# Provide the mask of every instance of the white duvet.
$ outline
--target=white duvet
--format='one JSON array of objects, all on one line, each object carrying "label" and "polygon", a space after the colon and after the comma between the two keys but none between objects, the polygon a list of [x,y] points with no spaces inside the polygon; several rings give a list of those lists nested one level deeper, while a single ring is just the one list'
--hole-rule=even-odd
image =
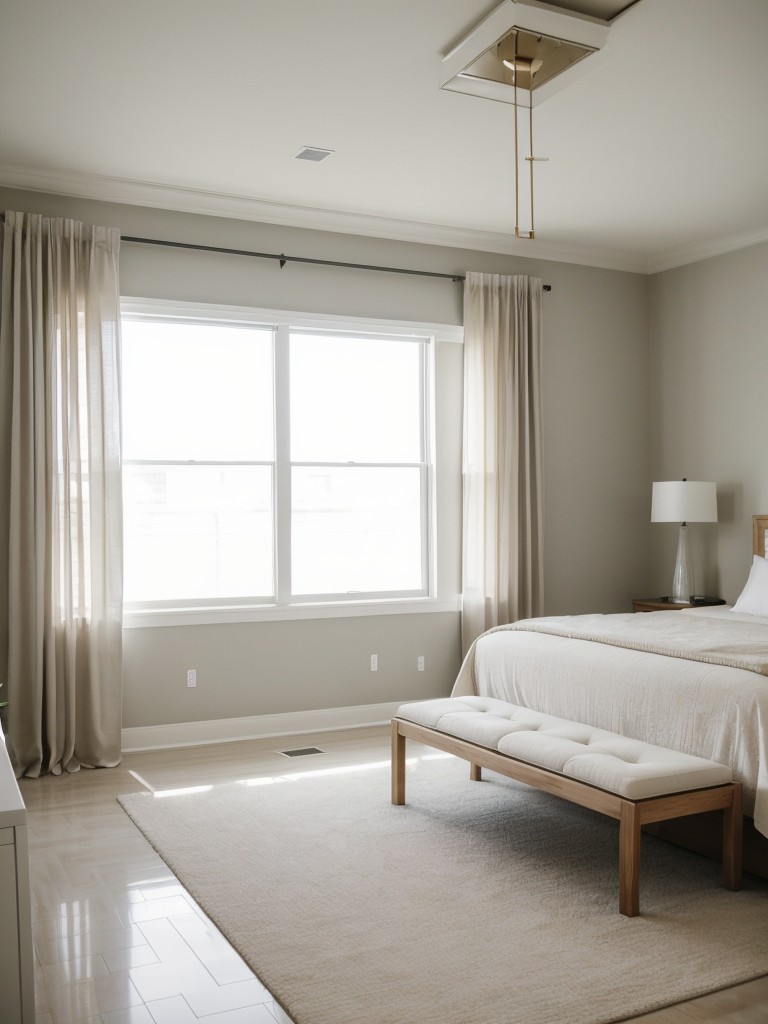
[{"label": "white duvet", "polygon": [[723,607],[643,614],[573,616],[525,620],[484,633],[471,647],[454,687],[453,696],[476,693],[728,764],[744,787],[745,813],[753,815],[757,830],[768,837],[768,619],[738,615]]}]

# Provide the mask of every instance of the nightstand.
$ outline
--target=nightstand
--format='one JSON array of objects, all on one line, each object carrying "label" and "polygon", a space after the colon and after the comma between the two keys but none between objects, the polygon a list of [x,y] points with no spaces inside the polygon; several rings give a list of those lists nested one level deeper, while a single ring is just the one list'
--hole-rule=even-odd
[{"label": "nightstand", "polygon": [[633,599],[633,612],[645,612],[678,610],[686,608],[724,605],[726,603],[724,599],[713,597],[703,597],[696,597],[688,603],[675,603],[668,597],[663,597],[644,599]]}]

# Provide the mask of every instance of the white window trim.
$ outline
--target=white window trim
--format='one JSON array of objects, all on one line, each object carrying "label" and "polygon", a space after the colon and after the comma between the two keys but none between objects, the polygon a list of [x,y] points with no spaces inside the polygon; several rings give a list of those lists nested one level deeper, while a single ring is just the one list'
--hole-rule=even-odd
[{"label": "white window trim", "polygon": [[[176,626],[421,613],[458,612],[461,606],[460,595],[440,595],[437,569],[435,492],[437,483],[432,477],[427,490],[426,527],[430,570],[427,596],[374,598],[284,603],[220,603],[196,606],[186,602],[181,607],[132,607],[124,610],[123,628],[169,627]],[[434,346],[436,342],[463,343],[463,327],[453,325],[342,316],[170,300],[122,297],[121,313],[135,318],[146,317],[192,322],[224,321],[269,327],[290,327],[309,330],[346,329],[360,333],[400,335],[422,339],[428,343],[428,386],[425,390],[427,423],[431,422],[435,397]],[[434,430],[428,429],[427,463],[433,468],[436,463]]]},{"label": "white window trim", "polygon": [[367,333],[432,338],[437,342],[448,342],[463,343],[463,330],[462,326],[430,323],[319,314],[309,314],[302,312],[158,299],[145,299],[134,297],[121,297],[121,309],[123,313],[133,316],[167,317],[178,320],[195,321],[226,320],[251,325],[261,323],[265,326],[289,326],[301,329],[327,330],[335,328],[363,331]]},{"label": "white window trim", "polygon": [[461,608],[460,594],[443,600],[436,597],[416,598],[408,600],[385,600],[333,603],[296,604],[279,606],[273,604],[218,607],[147,609],[125,611],[122,624],[125,629],[276,621],[396,615],[423,613],[459,612]]}]

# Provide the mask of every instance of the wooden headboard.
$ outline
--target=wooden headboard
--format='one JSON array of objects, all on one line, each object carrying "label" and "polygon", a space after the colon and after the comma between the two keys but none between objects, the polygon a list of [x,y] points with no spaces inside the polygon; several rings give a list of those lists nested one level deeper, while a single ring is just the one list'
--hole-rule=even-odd
[{"label": "wooden headboard", "polygon": [[766,558],[766,537],[768,533],[768,515],[755,515],[753,518],[753,553]]}]

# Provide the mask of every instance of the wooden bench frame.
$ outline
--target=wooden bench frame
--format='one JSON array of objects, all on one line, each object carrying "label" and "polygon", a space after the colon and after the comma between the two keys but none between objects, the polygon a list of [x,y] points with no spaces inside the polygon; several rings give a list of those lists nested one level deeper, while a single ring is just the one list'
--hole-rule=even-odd
[{"label": "wooden bench frame", "polygon": [[637,800],[633,800],[456,737],[403,719],[393,718],[392,723],[392,804],[405,805],[406,739],[412,739],[469,761],[471,780],[480,781],[483,767],[618,820],[620,824],[619,849],[619,911],[629,918],[639,914],[639,883],[641,830],[643,825],[713,810],[723,810],[722,852],[723,884],[727,889],[738,890],[741,882],[742,832],[742,786],[738,782]]}]

